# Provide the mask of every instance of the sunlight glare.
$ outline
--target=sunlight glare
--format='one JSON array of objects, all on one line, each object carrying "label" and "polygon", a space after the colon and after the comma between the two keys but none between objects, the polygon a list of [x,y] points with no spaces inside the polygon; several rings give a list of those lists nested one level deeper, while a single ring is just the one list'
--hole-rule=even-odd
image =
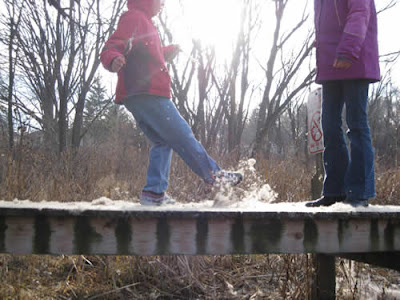
[{"label": "sunlight glare", "polygon": [[183,3],[183,12],[186,29],[190,31],[190,35],[195,39],[200,41],[203,46],[214,46],[217,52],[227,51],[231,52],[233,43],[235,43],[240,28],[241,2],[244,1],[234,0],[185,0]]}]

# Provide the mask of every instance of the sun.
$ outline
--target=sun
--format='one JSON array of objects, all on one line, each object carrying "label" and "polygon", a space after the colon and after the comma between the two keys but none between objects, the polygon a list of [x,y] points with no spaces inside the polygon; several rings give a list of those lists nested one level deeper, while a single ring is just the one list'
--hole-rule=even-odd
[{"label": "sun", "polygon": [[186,31],[189,36],[193,39],[200,42],[204,46],[210,46],[214,47],[217,53],[230,52],[232,51],[232,45],[236,42],[240,28],[240,21],[243,4],[243,0],[187,0],[181,1],[182,19],[182,30]]}]

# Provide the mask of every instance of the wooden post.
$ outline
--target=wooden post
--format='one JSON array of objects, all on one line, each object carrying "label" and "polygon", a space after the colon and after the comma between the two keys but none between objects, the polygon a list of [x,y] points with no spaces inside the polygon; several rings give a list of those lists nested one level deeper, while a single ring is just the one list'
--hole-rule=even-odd
[{"label": "wooden post", "polygon": [[336,284],[335,261],[335,256],[323,254],[314,254],[314,266],[316,275],[313,281],[314,285],[311,299],[328,300],[334,300],[336,297]]},{"label": "wooden post", "polygon": [[[312,284],[312,292],[311,299],[335,299],[335,293],[336,285],[335,261],[335,257],[330,255],[322,254],[313,254],[313,262],[315,273],[313,277]],[[315,157],[316,157],[316,171],[312,179],[311,186],[312,199],[316,199],[321,197],[322,190],[323,186],[324,170],[323,166],[322,153],[318,153]]]}]

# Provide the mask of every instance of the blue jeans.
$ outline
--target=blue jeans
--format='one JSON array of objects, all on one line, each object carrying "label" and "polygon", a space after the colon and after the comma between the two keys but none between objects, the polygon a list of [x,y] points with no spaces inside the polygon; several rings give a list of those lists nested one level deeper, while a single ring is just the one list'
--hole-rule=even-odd
[{"label": "blue jeans", "polygon": [[[367,199],[376,197],[375,186],[374,163],[374,154],[368,120],[367,106],[369,83],[363,80],[344,80],[342,81],[330,81],[323,84],[322,123],[325,149],[323,157],[324,161],[325,175],[323,194],[326,196],[346,196],[349,202],[361,199]],[[347,133],[350,143],[350,154],[345,140],[342,128],[342,113],[345,104],[346,106],[346,121],[349,129]]]},{"label": "blue jeans", "polygon": [[150,95],[140,95],[131,97],[124,101],[124,105],[133,115],[138,125],[147,137],[153,144],[150,150],[149,157],[149,164],[147,174],[147,182],[143,190],[158,193],[163,193],[168,187],[172,150],[179,154],[180,156],[191,169],[207,183],[213,183],[215,179],[213,175],[221,169],[214,160],[209,156],[204,148],[196,139],[189,125],[181,116],[171,100],[163,97]]}]

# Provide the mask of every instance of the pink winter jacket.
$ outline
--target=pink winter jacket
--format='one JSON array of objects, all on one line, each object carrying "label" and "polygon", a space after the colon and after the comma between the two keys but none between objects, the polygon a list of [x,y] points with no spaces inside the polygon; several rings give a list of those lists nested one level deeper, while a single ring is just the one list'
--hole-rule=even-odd
[{"label": "pink winter jacket", "polygon": [[175,46],[162,47],[158,31],[152,22],[154,1],[144,0],[128,0],[128,11],[123,14],[120,19],[116,30],[105,44],[100,56],[101,61],[103,65],[107,70],[111,71],[112,60],[119,56],[125,56],[126,64],[118,73],[118,81],[116,89],[116,103],[122,103],[128,97],[135,95],[148,94],[162,96],[167,98],[171,98],[170,85],[170,76],[167,69],[164,56],[168,57]]}]

